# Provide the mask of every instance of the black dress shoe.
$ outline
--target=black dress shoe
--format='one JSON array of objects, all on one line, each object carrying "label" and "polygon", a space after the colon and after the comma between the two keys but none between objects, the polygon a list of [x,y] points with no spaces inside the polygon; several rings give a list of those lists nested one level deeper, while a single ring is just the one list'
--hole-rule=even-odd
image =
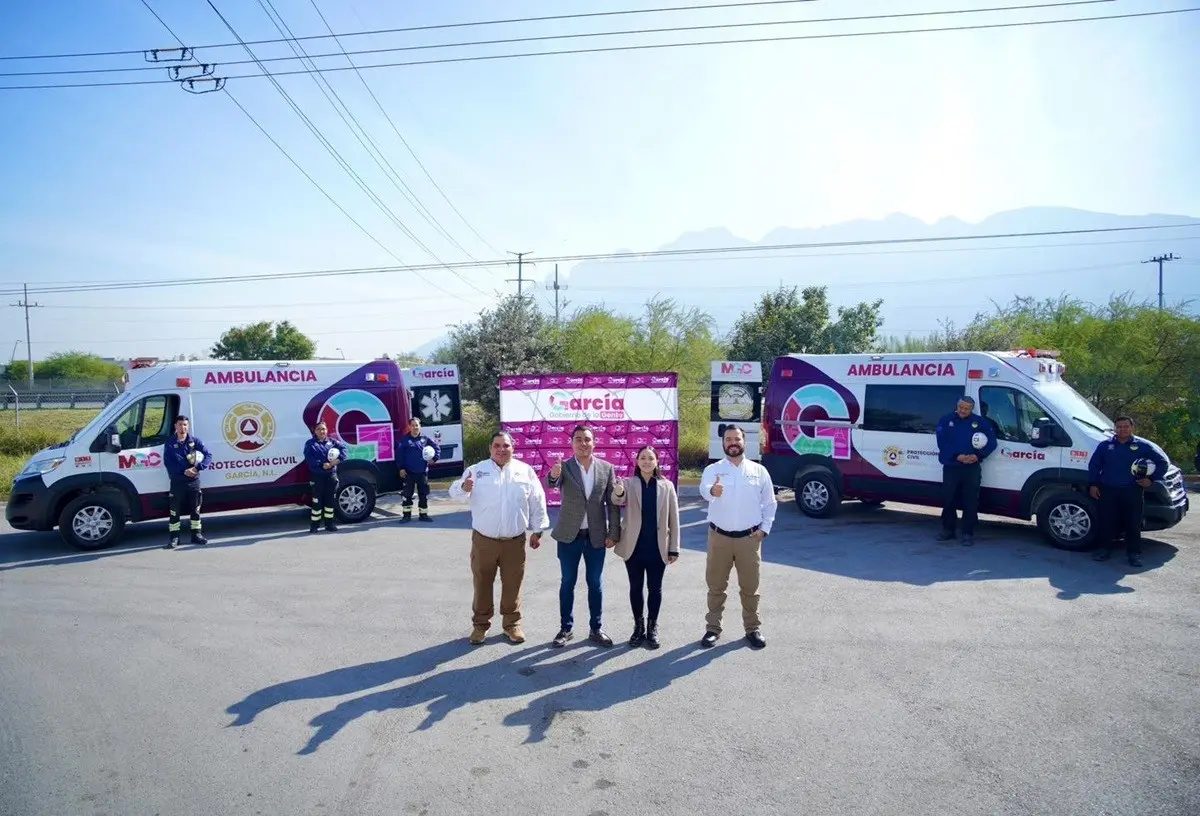
[{"label": "black dress shoe", "polygon": [[1143,563],[1140,554],[1130,554],[1128,557],[1128,561],[1131,566],[1136,567],[1142,567]]},{"label": "black dress shoe", "polygon": [[561,630],[555,637],[551,645],[556,648],[563,648],[567,642],[573,638],[573,632],[570,630]]},{"label": "black dress shoe", "polygon": [[595,630],[590,633],[589,638],[590,641],[595,642],[605,647],[609,647],[613,646],[613,641],[608,635],[601,630]]},{"label": "black dress shoe", "polygon": [[953,531],[942,530],[936,537],[936,541],[944,541],[953,540],[955,537],[955,532]]},{"label": "black dress shoe", "polygon": [[660,648],[661,644],[659,637],[658,623],[652,621],[649,625],[645,639],[645,648],[653,650]]},{"label": "black dress shoe", "polygon": [[961,545],[965,547],[969,547],[974,545],[974,538],[972,534],[967,534],[962,537],[961,541]]},{"label": "black dress shoe", "polygon": [[1108,560],[1112,552],[1108,549],[1099,549],[1093,556],[1093,560],[1100,562]]},{"label": "black dress shoe", "polygon": [[753,647],[757,649],[765,648],[766,642],[759,631],[755,631],[746,634],[746,639],[751,645]]},{"label": "black dress shoe", "polygon": [[700,645],[705,648],[711,648],[715,645],[720,636],[717,632],[707,631],[702,638],[700,642]]}]

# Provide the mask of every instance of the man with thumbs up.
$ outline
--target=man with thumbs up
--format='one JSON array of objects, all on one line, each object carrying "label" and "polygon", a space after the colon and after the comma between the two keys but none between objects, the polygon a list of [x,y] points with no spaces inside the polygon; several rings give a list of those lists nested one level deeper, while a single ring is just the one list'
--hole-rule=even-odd
[{"label": "man with thumbs up", "polygon": [[472,645],[483,644],[494,613],[494,582],[498,570],[501,582],[500,610],[504,632],[510,642],[521,643],[526,639],[521,626],[521,594],[526,558],[526,530],[532,530],[528,545],[533,549],[539,548],[543,531],[548,527],[545,492],[533,467],[513,457],[514,447],[512,437],[502,430],[494,435],[490,445],[491,457],[468,468],[449,488],[451,499],[466,499],[470,507],[472,523],[472,546],[470,560],[474,583],[472,630],[469,640]]},{"label": "man with thumbs up", "polygon": [[708,610],[706,631],[701,641],[702,647],[713,647],[723,631],[721,625],[731,570],[736,569],[746,638],[754,648],[763,648],[767,644],[761,633],[761,619],[759,615],[759,590],[762,542],[772,527],[777,507],[773,484],[769,474],[761,464],[745,458],[745,436],[741,428],[730,424],[723,433],[724,458],[708,466],[701,476],[700,495],[708,504],[709,525],[706,576],[708,587]]}]

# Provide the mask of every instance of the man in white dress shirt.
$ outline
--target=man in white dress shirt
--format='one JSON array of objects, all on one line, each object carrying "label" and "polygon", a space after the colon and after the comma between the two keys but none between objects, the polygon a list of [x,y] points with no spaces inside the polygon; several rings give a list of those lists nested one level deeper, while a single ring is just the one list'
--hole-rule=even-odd
[{"label": "man in white dress shirt", "polygon": [[524,643],[525,637],[521,627],[521,593],[526,557],[526,530],[533,530],[528,543],[534,550],[539,547],[543,531],[549,527],[545,493],[534,469],[513,456],[513,439],[506,432],[497,432],[490,442],[491,457],[466,469],[461,477],[450,486],[449,495],[457,500],[467,496],[472,518],[471,564],[474,582],[473,627],[469,640],[474,645],[483,644],[494,613],[494,584],[497,570],[501,581],[500,611],[504,633],[512,643]]},{"label": "man in white dress shirt", "polygon": [[729,426],[722,435],[725,458],[710,465],[703,471],[700,486],[701,497],[708,502],[709,529],[706,574],[708,589],[708,608],[706,632],[700,644],[707,648],[713,647],[723,631],[721,625],[731,570],[736,568],[746,638],[754,648],[765,648],[759,612],[759,591],[762,541],[769,534],[775,518],[777,503],[771,478],[763,465],[745,458],[745,435],[738,426]]}]

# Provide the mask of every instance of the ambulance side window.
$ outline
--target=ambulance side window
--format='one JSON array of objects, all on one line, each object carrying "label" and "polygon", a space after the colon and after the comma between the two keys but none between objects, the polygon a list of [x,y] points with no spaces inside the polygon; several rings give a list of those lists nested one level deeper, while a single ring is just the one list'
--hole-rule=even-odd
[{"label": "ambulance side window", "polygon": [[863,419],[863,430],[870,431],[933,434],[940,419],[954,408],[964,389],[957,386],[910,385],[867,385],[865,391],[865,405]]},{"label": "ambulance side window", "polygon": [[1033,427],[1038,418],[1048,415],[1046,411],[1027,395],[1012,388],[995,386],[985,386],[980,389],[979,412],[984,416],[992,420],[997,429],[997,437],[1001,440],[1023,443],[1030,443]]},{"label": "ambulance side window", "polygon": [[165,443],[170,435],[175,417],[178,413],[178,397],[171,395],[156,395],[145,398],[131,406],[115,422],[123,450],[158,446]]}]

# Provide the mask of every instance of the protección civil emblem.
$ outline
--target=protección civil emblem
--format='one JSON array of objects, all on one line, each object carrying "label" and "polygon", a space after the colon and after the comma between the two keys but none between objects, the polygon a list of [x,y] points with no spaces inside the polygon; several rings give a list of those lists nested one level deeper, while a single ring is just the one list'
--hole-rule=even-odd
[{"label": "protecci\u00f3n civil emblem", "polygon": [[251,402],[245,402],[236,405],[227,412],[222,423],[222,432],[227,443],[239,451],[248,452],[258,451],[269,445],[276,433],[276,421],[270,411],[262,404]]}]

